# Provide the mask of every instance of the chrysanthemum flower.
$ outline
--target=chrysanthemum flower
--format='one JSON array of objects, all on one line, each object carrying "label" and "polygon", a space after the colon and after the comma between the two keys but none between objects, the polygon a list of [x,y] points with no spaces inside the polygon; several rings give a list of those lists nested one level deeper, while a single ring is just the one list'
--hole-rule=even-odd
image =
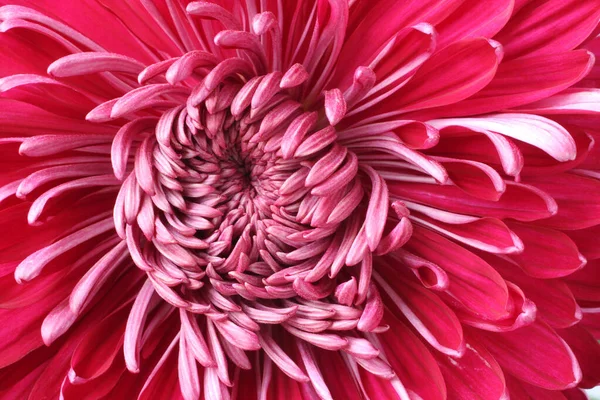
[{"label": "chrysanthemum flower", "polygon": [[421,399],[578,399],[600,381],[600,230],[600,71],[593,54],[600,52],[600,0],[225,0],[212,2],[169,0],[2,0],[0,16],[0,399],[9,399]]}]

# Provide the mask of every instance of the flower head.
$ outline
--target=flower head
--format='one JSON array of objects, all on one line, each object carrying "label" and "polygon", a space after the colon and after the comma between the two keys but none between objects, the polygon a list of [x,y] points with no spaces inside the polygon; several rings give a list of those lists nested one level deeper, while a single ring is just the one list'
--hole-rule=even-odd
[{"label": "flower head", "polygon": [[0,393],[7,398],[122,399],[360,399],[575,398],[600,381],[599,296],[600,169],[598,151],[600,98],[594,53],[599,51],[600,0],[464,1],[369,0],[265,1],[98,0],[43,2],[3,1],[0,10],[2,53],[0,72],[0,165],[0,322]]}]

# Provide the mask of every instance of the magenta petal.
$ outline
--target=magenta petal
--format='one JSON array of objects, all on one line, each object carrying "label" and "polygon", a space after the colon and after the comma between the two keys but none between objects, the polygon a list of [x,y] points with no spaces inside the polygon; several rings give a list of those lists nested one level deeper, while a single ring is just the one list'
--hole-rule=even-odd
[{"label": "magenta petal", "polygon": [[552,3],[537,0],[530,2],[517,13],[495,38],[504,44],[507,58],[517,58],[524,55],[557,53],[574,49],[586,39],[597,26],[597,22],[600,17],[600,3],[594,0],[587,3],[582,8],[576,0],[570,0]]},{"label": "magenta petal", "polygon": [[566,328],[576,324],[582,319],[582,312],[573,295],[566,283],[558,279],[543,279],[535,278],[530,276],[514,262],[499,257],[489,256],[484,256],[484,259],[490,263],[495,269],[499,271],[504,278],[516,284],[525,294],[527,298],[534,302],[537,309],[537,314],[538,318],[542,319],[554,328]]},{"label": "magenta petal", "polygon": [[503,398],[508,392],[506,386],[504,375],[502,370],[495,359],[485,347],[473,337],[467,338],[467,347],[464,355],[459,358],[453,358],[448,356],[436,355],[437,362],[444,378],[449,398],[462,398],[475,395],[481,398]]},{"label": "magenta petal", "polygon": [[[564,400],[568,398],[563,395],[566,391],[555,391],[542,388],[538,386],[535,386],[507,375],[506,378],[508,387],[511,397],[533,399]],[[569,389],[573,391],[578,389]],[[584,399],[588,399],[586,395]]]},{"label": "magenta petal", "polygon": [[[574,141],[569,132],[559,124],[551,120],[539,116],[523,114],[497,114],[485,117],[464,119],[451,119],[435,121],[429,121],[434,126],[438,128],[450,126],[461,126],[478,131],[492,131],[532,145],[539,148],[554,158],[559,161],[565,161],[574,160],[576,153],[576,146]],[[529,134],[533,131],[537,133],[534,135]]]},{"label": "magenta petal", "polygon": [[410,204],[411,209],[421,211],[412,215],[412,219],[416,222],[453,239],[473,247],[490,253],[505,254],[519,253],[523,251],[523,244],[519,237],[504,224],[501,220],[493,218],[480,218],[451,213],[428,207],[415,204]]},{"label": "magenta petal", "polygon": [[[345,65],[351,60],[357,60],[359,63],[368,58],[375,50],[379,48],[397,32],[404,28],[420,22],[427,22],[433,24],[440,22],[451,10],[455,9],[460,2],[454,0],[442,6],[438,5],[436,0],[421,1],[417,0],[410,0],[406,2],[401,2],[397,0],[383,0],[374,5],[365,3],[358,5],[359,9],[352,16],[349,23],[350,27],[349,31],[350,35],[343,48],[340,57],[340,64]],[[403,7],[412,11],[409,13],[387,13],[386,11],[398,7]]]},{"label": "magenta petal", "polygon": [[388,274],[381,275],[375,274],[376,283],[381,287],[381,293],[387,296],[396,307],[406,318],[426,341],[437,350],[445,354],[461,357],[465,350],[462,328],[458,319],[452,310],[435,294],[408,280],[397,282],[392,286],[386,282],[385,278]]},{"label": "magenta petal", "polygon": [[565,340],[575,354],[583,373],[583,377],[579,386],[585,388],[592,388],[600,384],[600,344],[592,337],[590,333],[580,326],[574,326],[569,328],[558,330],[559,335]]},{"label": "magenta petal", "polygon": [[114,361],[120,354],[122,347],[126,318],[130,308],[126,306],[117,310],[112,314],[107,317],[87,333],[74,351],[71,361],[71,369],[69,373],[69,380],[75,384],[80,384],[95,379],[105,373],[111,366]]},{"label": "magenta petal", "polygon": [[500,175],[492,168],[485,164],[472,161],[441,157],[437,157],[433,160],[440,162],[447,172],[450,179],[453,183],[471,196],[487,200],[498,201],[506,189],[506,185]]},{"label": "magenta petal", "polygon": [[506,284],[499,274],[488,264],[476,255],[444,238],[426,229],[421,228],[414,231],[413,239],[407,244],[407,248],[424,258],[440,266],[448,275],[450,283],[447,293],[463,307],[471,312],[493,320],[501,318],[506,316],[506,307],[509,295]]},{"label": "magenta petal", "polygon": [[600,225],[596,225],[589,228],[576,230],[572,231],[567,231],[566,233],[577,246],[578,249],[581,253],[586,259],[591,260],[600,258],[600,247],[596,245],[595,239],[600,235]]},{"label": "magenta petal", "polygon": [[563,277],[572,273],[580,269],[585,265],[587,261],[579,252],[575,244],[563,232],[545,228],[529,226],[523,224],[513,223],[507,224],[511,229],[522,241],[524,245],[524,251],[519,254],[515,254],[508,256],[513,260],[528,274],[534,277],[547,279],[552,278]]},{"label": "magenta petal", "polygon": [[[10,369],[5,369],[2,375],[2,385],[0,385],[0,395],[10,398],[27,398],[31,392],[32,387],[44,370],[48,362],[47,358],[53,353],[46,351],[46,352],[38,352],[32,354],[17,364],[13,365]],[[5,379],[10,373],[10,379]]]},{"label": "magenta petal", "polygon": [[400,103],[394,104],[395,108],[405,111],[435,107],[455,103],[468,97],[477,92],[487,85],[493,77],[500,61],[502,53],[500,44],[481,39],[469,39],[454,43],[433,56],[417,73],[407,85],[403,87],[393,99],[398,98]]},{"label": "magenta petal", "polygon": [[458,213],[476,215],[485,217],[510,218],[522,221],[532,221],[549,217],[557,213],[557,203],[548,194],[533,186],[508,182],[506,190],[498,201],[494,202],[475,198],[466,194],[457,187],[427,184],[402,182],[401,184],[389,183],[390,193],[404,199],[422,203],[440,209]]},{"label": "magenta petal", "polygon": [[[496,333],[479,333],[477,336],[502,367],[506,371],[533,385],[552,390],[561,390],[574,387],[580,382],[582,375],[579,365],[572,351],[554,330],[541,322],[537,322],[531,325],[512,332]],[[545,363],[551,363],[556,367],[550,370],[542,370],[538,367]]]},{"label": "magenta petal", "polygon": [[177,353],[175,349],[180,337],[176,336],[169,347],[164,353],[152,371],[140,393],[138,398],[141,400],[149,400],[161,396],[168,398],[177,398],[175,393],[180,392],[180,388],[177,382]]},{"label": "magenta petal", "polygon": [[[40,330],[42,321],[45,316],[60,299],[55,295],[53,299],[49,298],[44,308],[34,304],[21,309],[9,310],[2,310],[1,315],[9,320],[18,321],[18,324],[12,325],[4,324],[0,333],[0,353],[3,361],[0,365],[4,367],[17,361],[33,350],[44,345],[40,334]],[[18,315],[18,320],[14,317]]]},{"label": "magenta petal", "polygon": [[600,260],[597,259],[592,261],[583,268],[565,278],[565,280],[572,292],[575,298],[580,301],[600,301],[600,297],[598,294],[598,289],[600,286]]},{"label": "magenta petal", "polygon": [[436,26],[440,36],[440,45],[441,47],[464,38],[487,37],[492,37],[505,26],[511,16],[514,6],[513,1],[507,0],[495,0],[484,3],[477,0],[469,0],[462,3],[460,7],[449,16]]},{"label": "magenta petal", "polygon": [[589,72],[594,62],[592,54],[582,49],[568,52],[519,58],[502,63],[493,79],[487,86],[472,97],[459,103],[436,110],[436,115],[442,115],[447,116],[481,114],[515,107],[530,103],[553,95],[571,86],[585,77]]},{"label": "magenta petal", "polygon": [[[416,335],[394,317],[389,314],[385,319],[394,335],[385,335],[381,338],[384,351],[391,365],[401,382],[405,385],[408,392],[424,399],[441,399],[446,398],[446,387],[445,380],[430,351],[419,339]],[[448,357],[446,354],[440,357]]]},{"label": "magenta petal", "polygon": [[[565,173],[556,175],[551,178],[546,176],[535,177],[529,178],[532,183],[552,196],[556,201],[558,205],[558,213],[554,216],[545,221],[540,221],[540,225],[566,230],[582,229],[591,227],[597,225],[600,221],[600,202],[597,201],[600,193],[600,182],[596,179]],[[584,198],[589,198],[591,201],[584,203]],[[578,193],[585,193],[585,196],[578,195]]]}]

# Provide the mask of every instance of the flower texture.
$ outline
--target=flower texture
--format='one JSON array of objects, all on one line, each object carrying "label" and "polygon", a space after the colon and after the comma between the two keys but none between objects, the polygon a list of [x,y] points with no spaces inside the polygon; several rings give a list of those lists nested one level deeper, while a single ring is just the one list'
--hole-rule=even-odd
[{"label": "flower texture", "polygon": [[593,53],[600,53],[600,0],[222,0],[218,1],[148,0],[2,0],[0,10],[0,399],[242,399],[518,399],[583,399],[583,389],[600,382],[600,146],[600,70]]}]

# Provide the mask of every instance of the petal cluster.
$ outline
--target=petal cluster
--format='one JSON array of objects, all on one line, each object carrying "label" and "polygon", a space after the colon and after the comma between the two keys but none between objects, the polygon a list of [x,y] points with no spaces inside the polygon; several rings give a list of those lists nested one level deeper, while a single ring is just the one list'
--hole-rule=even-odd
[{"label": "petal cluster", "polygon": [[600,232],[600,88],[595,54],[600,54],[600,1],[564,0],[408,0],[228,1],[139,0],[38,1],[0,0],[0,229],[0,397],[14,399],[403,399],[582,399],[582,389],[600,384],[600,255],[597,237]]}]

